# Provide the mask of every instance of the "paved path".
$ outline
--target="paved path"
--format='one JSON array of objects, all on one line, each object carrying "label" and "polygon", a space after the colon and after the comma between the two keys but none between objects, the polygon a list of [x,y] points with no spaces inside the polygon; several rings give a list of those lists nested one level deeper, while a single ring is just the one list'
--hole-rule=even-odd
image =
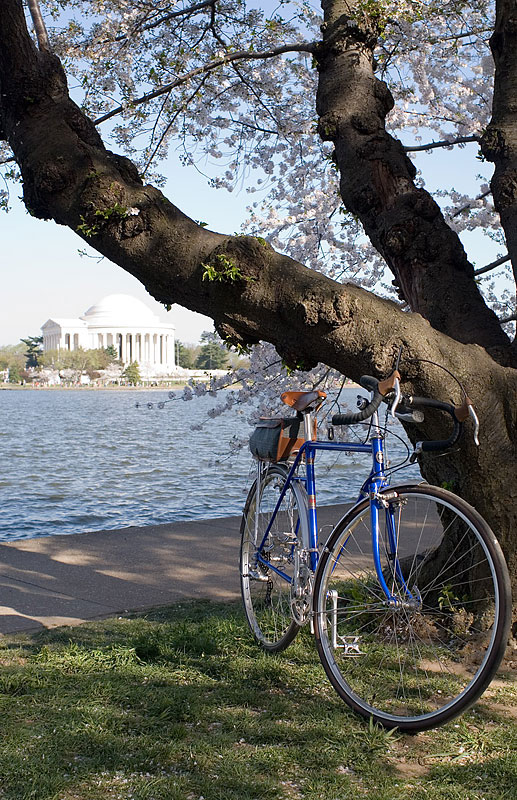
[{"label": "paved path", "polygon": [[[129,610],[140,610],[185,599],[204,598],[223,601],[237,598],[240,594],[238,569],[240,516],[70,535],[41,537],[0,544],[0,635],[62,625],[74,625],[90,619],[106,617]],[[329,506],[319,510],[319,524],[323,536],[344,512],[343,506]]]}]

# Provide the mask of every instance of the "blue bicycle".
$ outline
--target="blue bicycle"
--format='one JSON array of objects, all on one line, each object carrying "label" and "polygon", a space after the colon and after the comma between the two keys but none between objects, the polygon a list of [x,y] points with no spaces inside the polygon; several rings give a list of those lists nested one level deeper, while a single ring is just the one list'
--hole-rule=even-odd
[{"label": "blue bicycle", "polygon": [[[387,727],[414,732],[441,725],[466,710],[485,690],[501,662],[508,639],[511,614],[510,582],[504,557],[492,531],[474,508],[451,492],[426,484],[390,485],[385,463],[385,427],[380,426],[378,410],[382,401],[387,402],[392,414],[419,424],[426,408],[448,413],[454,428],[447,440],[418,442],[414,451],[446,450],[457,442],[465,419],[476,416],[466,395],[461,408],[432,399],[400,395],[399,376],[397,371],[383,382],[367,376],[360,383],[371,392],[370,399],[359,399],[359,412],[333,415],[332,426],[351,425],[371,419],[366,442],[317,441],[314,415],[327,397],[323,391],[285,393],[281,399],[298,413],[295,418],[262,420],[250,439],[250,447],[257,459],[257,476],[246,500],[241,529],[241,586],[245,612],[252,634],[264,650],[274,653],[286,648],[304,624],[310,621],[320,659],[335,690],[354,711]],[[372,466],[355,505],[338,522],[326,543],[319,543],[314,463],[319,451],[369,453]]]}]

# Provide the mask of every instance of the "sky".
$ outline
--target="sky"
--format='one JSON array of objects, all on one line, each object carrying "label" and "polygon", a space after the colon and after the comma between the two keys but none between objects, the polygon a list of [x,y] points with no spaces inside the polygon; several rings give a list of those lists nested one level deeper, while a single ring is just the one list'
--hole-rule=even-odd
[{"label": "sky", "polygon": [[[41,327],[49,317],[78,317],[105,296],[114,293],[128,293],[140,299],[162,320],[175,325],[179,341],[197,343],[203,330],[213,330],[212,319],[174,305],[169,313],[149,295],[139,281],[108,260],[81,256],[79,250],[86,249],[93,253],[77,235],[67,228],[33,218],[27,212],[17,195],[21,194],[21,187],[15,185],[11,198],[12,210],[7,214],[0,212],[0,345],[15,344],[23,337],[39,335]],[[246,208],[257,196],[250,197],[244,188],[231,194],[209,187],[207,179],[192,167],[183,167],[173,150],[167,160],[159,169],[168,179],[164,189],[166,196],[184,212],[195,219],[202,220],[213,230],[228,233],[239,231],[247,215]],[[423,171],[431,191],[445,184],[467,193],[476,189],[472,176],[482,171],[489,177],[491,165],[476,163],[476,144],[459,149],[418,154],[417,164]],[[493,260],[500,254],[499,248],[484,237],[476,234],[463,236],[468,254],[478,268]]]},{"label": "sky", "polygon": [[[108,260],[81,256],[78,251],[86,249],[83,240],[70,230],[53,222],[37,220],[29,215],[16,195],[21,193],[21,187],[15,187],[11,199],[12,210],[7,214],[0,211],[0,299],[0,345],[15,344],[23,337],[40,335],[40,328],[49,317],[68,318],[80,316],[91,306],[108,294],[119,293],[131,294],[141,300],[163,321],[172,322],[176,328],[176,336],[180,341],[198,343],[201,332],[214,329],[211,319],[174,305],[169,313],[149,295],[139,281]],[[228,233],[238,231],[246,216],[246,208],[252,200],[244,189],[233,193],[211,188],[204,177],[194,168],[181,166],[171,153],[163,170],[169,178],[163,192],[189,216],[205,221],[212,230]],[[478,171],[479,162],[475,161],[475,145],[460,150],[444,151],[432,156],[422,154],[417,161],[426,174],[429,170],[432,177],[431,189],[439,187],[445,176],[459,189],[466,191],[472,188],[471,179],[473,170]],[[469,253],[479,267],[497,257],[497,248],[477,236],[475,252]]]},{"label": "sky", "polygon": [[[72,230],[51,221],[41,221],[30,216],[17,195],[21,195],[21,187],[17,186],[12,193],[9,213],[0,212],[0,345],[15,344],[23,337],[40,335],[40,329],[49,317],[76,318],[105,296],[114,293],[130,294],[141,300],[162,320],[176,325],[176,338],[184,342],[198,343],[201,332],[213,329],[212,319],[174,305],[169,313],[149,295],[138,280],[108,260],[80,256],[78,250],[93,252]],[[207,222],[210,229],[228,233],[238,231],[246,215],[245,209],[251,200],[244,190],[234,194],[210,188],[205,178],[194,168],[181,167],[171,155],[167,163],[168,181],[164,193],[188,215]]]},{"label": "sky", "polygon": [[[139,281],[106,259],[84,257],[79,254],[79,249],[95,253],[72,231],[53,222],[37,220],[28,214],[19,198],[21,186],[14,186],[11,198],[11,211],[7,214],[0,212],[0,345],[15,344],[23,337],[40,335],[40,329],[49,317],[76,318],[108,294],[119,293],[131,294],[141,300],[162,320],[175,325],[177,339],[195,344],[204,330],[213,330],[212,319],[174,305],[169,313],[149,295]],[[207,223],[210,229],[230,234],[239,231],[247,215],[246,208],[257,196],[250,198],[245,189],[231,193],[211,188],[206,178],[193,167],[183,167],[173,150],[167,160],[159,169],[168,179],[163,191],[167,197],[189,216]],[[475,191],[472,175],[483,170],[489,175],[491,167],[475,161],[477,146],[471,145],[464,148],[418,155],[417,163],[432,180],[428,185],[431,190],[438,188],[444,182],[463,192]],[[499,252],[495,246],[477,236],[468,249],[478,268],[496,258]]]}]

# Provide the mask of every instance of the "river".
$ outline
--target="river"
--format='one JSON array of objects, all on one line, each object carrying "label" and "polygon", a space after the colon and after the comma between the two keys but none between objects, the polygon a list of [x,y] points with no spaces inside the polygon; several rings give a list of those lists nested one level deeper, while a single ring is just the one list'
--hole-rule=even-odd
[{"label": "river", "polygon": [[[142,390],[53,390],[0,390],[0,442],[3,466],[0,475],[0,542],[56,534],[66,534],[239,514],[244,504],[247,489],[252,479],[253,463],[247,447],[231,455],[229,444],[232,436],[247,437],[252,430],[247,421],[251,409],[235,409],[207,422],[201,430],[192,430],[191,425],[207,421],[207,413],[216,401],[208,396],[185,402],[178,398],[158,408],[159,403],[168,400],[167,392]],[[353,499],[368,467],[368,460],[358,455],[346,455],[335,464],[325,456],[321,461],[318,503],[344,502]],[[395,462],[404,450],[398,443],[391,454]],[[413,468],[398,474],[404,478],[418,475]],[[356,390],[348,389],[351,408]]]}]

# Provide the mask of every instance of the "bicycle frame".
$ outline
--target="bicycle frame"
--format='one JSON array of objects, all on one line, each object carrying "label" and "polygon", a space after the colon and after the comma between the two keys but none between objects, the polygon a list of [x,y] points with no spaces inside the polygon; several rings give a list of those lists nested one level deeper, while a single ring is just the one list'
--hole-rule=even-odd
[{"label": "bicycle frame", "polygon": [[[397,574],[403,585],[405,585],[397,555],[397,537],[393,511],[387,507],[386,501],[380,496],[380,492],[388,486],[389,482],[384,470],[384,438],[379,426],[378,414],[376,411],[372,418],[372,431],[366,443],[311,441],[312,424],[311,413],[304,413],[305,441],[294,459],[267,527],[256,551],[257,561],[264,564],[289,583],[293,580],[285,573],[263,558],[260,554],[287,490],[294,481],[304,483],[308,500],[307,518],[308,524],[308,541],[301,542],[310,556],[310,564],[312,571],[316,570],[318,559],[318,532],[315,471],[314,464],[317,451],[359,453],[370,454],[372,458],[372,467],[369,475],[362,486],[356,503],[369,497],[373,557],[378,579],[388,602],[396,603],[395,598],[386,583],[382,572],[379,545],[379,515],[383,509],[386,513],[389,545],[394,558]],[[258,461],[257,476],[257,497],[260,497],[260,482],[263,465]],[[305,477],[297,476],[298,469],[305,460]],[[411,599],[412,595],[406,585],[407,596]]]}]

